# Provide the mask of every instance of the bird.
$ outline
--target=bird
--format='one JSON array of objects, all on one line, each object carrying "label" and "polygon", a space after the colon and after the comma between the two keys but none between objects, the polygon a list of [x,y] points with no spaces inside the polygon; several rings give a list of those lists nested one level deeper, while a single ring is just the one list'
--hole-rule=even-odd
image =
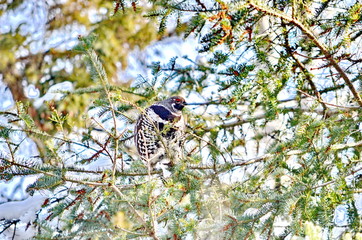
[{"label": "bird", "polygon": [[182,114],[182,110],[187,104],[184,98],[179,96],[173,96],[165,100],[157,102],[146,108],[139,116],[135,126],[135,134],[134,139],[138,154],[145,163],[147,165],[149,173],[155,169],[161,169],[165,178],[172,174],[168,169],[174,165],[178,161],[183,158],[183,146],[186,126],[184,118]]}]

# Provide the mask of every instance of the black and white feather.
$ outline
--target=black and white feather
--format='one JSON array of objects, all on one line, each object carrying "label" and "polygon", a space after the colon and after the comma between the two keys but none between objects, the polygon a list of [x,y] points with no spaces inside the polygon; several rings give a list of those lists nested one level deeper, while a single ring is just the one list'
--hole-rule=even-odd
[{"label": "black and white feather", "polygon": [[138,152],[141,158],[147,165],[150,170],[152,169],[159,168],[163,170],[165,176],[165,170],[168,166],[172,166],[176,162],[183,157],[183,143],[185,128],[185,122],[182,114],[182,110],[186,104],[185,99],[179,96],[175,96],[165,100],[155,103],[147,108],[145,110],[139,117],[135,127],[135,144]]}]

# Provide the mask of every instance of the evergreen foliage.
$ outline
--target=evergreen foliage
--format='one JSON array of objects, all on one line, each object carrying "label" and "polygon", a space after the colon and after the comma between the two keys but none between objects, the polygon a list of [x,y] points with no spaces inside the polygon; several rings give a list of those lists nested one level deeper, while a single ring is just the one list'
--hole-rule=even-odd
[{"label": "evergreen foliage", "polygon": [[[35,176],[36,180],[26,189],[29,195],[45,195],[46,199],[30,224],[35,228],[34,239],[290,239],[299,237],[312,239],[349,237],[361,238],[361,170],[362,129],[361,70],[362,4],[357,1],[230,1],[153,1],[147,4],[142,1],[114,1],[114,5],[109,5],[109,1],[95,1],[92,6],[106,9],[112,16],[105,15],[95,24],[80,14],[62,19],[72,22],[76,20],[86,26],[92,25],[87,35],[78,37],[78,45],[67,51],[54,49],[25,57],[36,61],[27,61],[28,67],[21,66],[22,76],[30,81],[32,73],[43,94],[52,85],[66,79],[77,84],[74,90],[57,92],[63,94],[62,98],[49,101],[39,110],[26,98],[17,98],[14,89],[20,76],[11,77],[19,60],[15,54],[25,43],[26,35],[18,29],[2,35],[0,51],[8,57],[0,60],[1,78],[10,86],[17,103],[13,110],[1,111],[0,134],[0,179],[11,183],[18,177]],[[189,104],[185,111],[188,126],[185,147],[185,158],[171,169],[172,175],[164,180],[160,178],[161,171],[150,172],[133,151],[133,126],[138,114],[151,103],[176,94],[184,96]],[[116,51],[127,43],[131,48],[144,47],[153,40],[179,36],[198,39],[199,60],[187,56],[170,58],[167,64],[156,62],[148,66],[150,76],[140,76],[131,84],[117,84],[114,80],[118,62],[126,63],[126,50]],[[0,235],[15,232],[20,220],[0,218]],[[72,72],[55,70],[59,59],[72,64]],[[67,15],[71,2],[87,8],[84,1],[70,1],[60,5],[62,14]],[[1,3],[3,11],[19,8],[21,0],[12,4]],[[33,141],[37,149],[24,153],[22,145]],[[336,213],[339,208],[345,208],[345,221],[340,222]],[[66,24],[57,18],[48,27],[55,29]],[[76,112],[68,110],[77,105]],[[42,61],[45,66],[35,67]],[[142,38],[143,30],[149,34]],[[115,59],[112,53],[124,60]],[[118,36],[125,42],[119,43]]]}]

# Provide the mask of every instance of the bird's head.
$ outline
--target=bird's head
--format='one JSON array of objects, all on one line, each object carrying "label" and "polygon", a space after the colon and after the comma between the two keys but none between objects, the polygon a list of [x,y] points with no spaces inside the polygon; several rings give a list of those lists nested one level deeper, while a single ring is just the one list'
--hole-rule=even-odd
[{"label": "bird's head", "polygon": [[171,109],[175,111],[175,112],[180,111],[184,108],[185,104],[186,106],[187,104],[184,98],[179,96],[174,96],[170,98],[169,98],[163,101],[170,105]]}]

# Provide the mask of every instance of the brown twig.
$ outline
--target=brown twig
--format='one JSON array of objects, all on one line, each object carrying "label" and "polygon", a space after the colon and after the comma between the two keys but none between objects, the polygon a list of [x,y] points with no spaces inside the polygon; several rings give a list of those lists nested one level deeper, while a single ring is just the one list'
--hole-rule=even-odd
[{"label": "brown twig", "polygon": [[315,97],[299,89],[295,89],[299,92],[303,94],[308,97],[312,98],[319,102],[324,103],[322,104],[328,105],[339,108],[343,108],[355,110],[360,109],[360,107],[356,107],[346,106],[338,105],[322,101],[322,100]]},{"label": "brown twig", "polygon": [[325,56],[329,62],[335,69],[340,75],[352,93],[359,105],[362,107],[362,99],[358,92],[349,78],[345,72],[338,64],[335,60],[332,55],[324,44],[319,41],[315,35],[310,29],[297,19],[286,15],[282,12],[277,11],[273,9],[273,11],[265,6],[259,5],[250,0],[249,5],[255,9],[266,14],[282,19],[292,24],[297,27],[316,45]]},{"label": "brown twig", "polygon": [[[291,56],[301,70],[304,74],[305,78],[306,77],[309,84],[312,89],[317,97],[319,103],[320,102],[321,103],[324,110],[325,111],[327,111],[327,107],[325,103],[322,101],[322,97],[312,79],[311,75],[307,69],[301,61],[300,62],[298,58],[296,58],[294,54],[296,52],[292,50],[289,43],[288,37],[288,33],[286,30],[284,34],[285,42],[285,47],[290,56]],[[286,27],[284,23],[284,21],[282,25],[284,28]]]}]

